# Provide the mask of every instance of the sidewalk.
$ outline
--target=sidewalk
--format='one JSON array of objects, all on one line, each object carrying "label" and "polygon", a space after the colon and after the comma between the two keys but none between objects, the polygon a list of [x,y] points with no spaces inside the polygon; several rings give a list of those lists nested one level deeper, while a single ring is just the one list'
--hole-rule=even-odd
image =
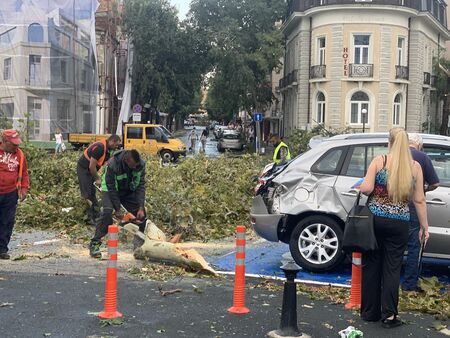
[{"label": "sidewalk", "polygon": [[[233,283],[232,278],[209,279],[177,278],[167,282],[130,280],[123,273],[119,273],[118,308],[124,315],[124,323],[119,326],[102,327],[95,313],[103,309],[104,277],[57,274],[49,274],[0,272],[0,335],[6,338],[59,337],[158,337],[264,337],[266,333],[278,327],[280,318],[282,292],[252,287],[261,280],[249,280],[247,291],[247,305],[252,313],[240,316],[228,314],[226,310],[232,305]],[[402,319],[409,323],[399,328],[388,330],[381,328],[379,323],[366,323],[361,321],[358,315],[344,309],[342,305],[332,305],[325,301],[312,301],[307,297],[298,295],[298,320],[301,331],[319,338],[338,337],[337,332],[351,325],[363,330],[365,338],[434,337],[444,337],[431,328],[433,320],[431,316],[419,314],[402,314]],[[160,295],[159,287],[166,291],[180,288],[181,292],[165,296]]]}]

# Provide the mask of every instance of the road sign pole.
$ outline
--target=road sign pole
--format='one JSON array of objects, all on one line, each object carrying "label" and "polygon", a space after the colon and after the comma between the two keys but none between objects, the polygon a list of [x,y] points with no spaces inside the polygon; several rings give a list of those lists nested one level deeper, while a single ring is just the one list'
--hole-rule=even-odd
[{"label": "road sign pole", "polygon": [[258,120],[256,123],[256,153],[259,154],[260,154],[261,146],[261,132],[260,123]]}]

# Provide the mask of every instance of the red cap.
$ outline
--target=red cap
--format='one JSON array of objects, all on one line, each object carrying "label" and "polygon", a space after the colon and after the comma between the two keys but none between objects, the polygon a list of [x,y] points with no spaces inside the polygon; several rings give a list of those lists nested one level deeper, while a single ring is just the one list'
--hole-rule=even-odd
[{"label": "red cap", "polygon": [[2,134],[3,138],[12,143],[16,145],[20,145],[22,142],[20,138],[19,133],[14,129],[7,129],[2,132]]}]

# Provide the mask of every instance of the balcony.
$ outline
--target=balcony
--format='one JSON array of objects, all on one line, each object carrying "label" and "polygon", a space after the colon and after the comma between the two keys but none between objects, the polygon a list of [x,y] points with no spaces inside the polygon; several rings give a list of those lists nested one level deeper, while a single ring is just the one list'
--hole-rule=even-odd
[{"label": "balcony", "polygon": [[373,64],[349,64],[349,77],[356,78],[369,78],[373,77]]},{"label": "balcony", "polygon": [[316,79],[325,78],[326,76],[326,65],[316,65],[310,67],[310,79]]},{"label": "balcony", "polygon": [[289,6],[286,19],[295,12],[303,12],[309,9],[317,7],[322,7],[336,5],[350,5],[379,6],[381,5],[403,7],[415,9],[424,12],[428,12],[435,18],[445,27],[447,27],[446,6],[445,2],[438,0],[429,0],[425,1],[419,0],[291,0]]},{"label": "balcony", "polygon": [[396,79],[408,80],[409,78],[409,68],[405,66],[401,66],[397,65],[396,68]]},{"label": "balcony", "polygon": [[428,72],[424,72],[423,75],[424,75],[423,80],[423,85],[428,85],[428,87],[431,83],[431,74]]},{"label": "balcony", "polygon": [[283,77],[279,82],[279,86],[280,90],[281,90],[289,86],[296,86],[297,84],[298,79],[297,76],[298,70],[294,70]]}]

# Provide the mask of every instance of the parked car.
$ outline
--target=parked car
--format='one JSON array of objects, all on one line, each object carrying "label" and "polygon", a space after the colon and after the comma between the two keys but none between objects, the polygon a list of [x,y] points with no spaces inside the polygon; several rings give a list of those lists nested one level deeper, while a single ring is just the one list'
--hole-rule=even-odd
[{"label": "parked car", "polygon": [[[333,269],[341,263],[345,256],[341,248],[345,219],[355,200],[356,192],[352,187],[360,178],[365,176],[366,170],[374,157],[388,152],[388,134],[384,133],[339,135],[323,140],[311,149],[282,166],[266,166],[259,178],[251,211],[251,218],[255,230],[261,237],[274,242],[281,241],[289,244],[290,251],[296,263],[305,269],[316,272],[322,272]],[[440,185],[437,189],[426,194],[430,237],[423,256],[438,258],[450,258],[450,137],[423,134],[424,150],[431,158],[440,180]]]},{"label": "parked car", "polygon": [[234,130],[224,130],[218,142],[217,147],[217,148],[219,152],[223,152],[226,150],[243,150],[245,146],[245,142],[243,137],[242,134]]}]

